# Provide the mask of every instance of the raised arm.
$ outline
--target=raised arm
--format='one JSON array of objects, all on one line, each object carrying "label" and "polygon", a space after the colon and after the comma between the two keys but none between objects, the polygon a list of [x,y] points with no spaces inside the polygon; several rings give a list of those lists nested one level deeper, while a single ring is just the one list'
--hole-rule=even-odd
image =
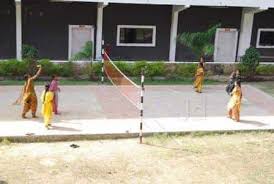
[{"label": "raised arm", "polygon": [[39,68],[37,72],[32,78],[34,80],[38,78],[41,73],[42,69],[41,65],[37,65],[38,69]]}]

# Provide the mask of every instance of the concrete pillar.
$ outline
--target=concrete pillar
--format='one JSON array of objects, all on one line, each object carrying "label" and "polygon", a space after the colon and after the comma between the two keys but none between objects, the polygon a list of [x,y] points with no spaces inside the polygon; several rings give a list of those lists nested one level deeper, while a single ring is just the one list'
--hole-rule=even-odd
[{"label": "concrete pillar", "polygon": [[22,17],[21,10],[22,12],[21,7],[21,0],[15,0],[16,12],[16,57],[18,60],[22,60]]},{"label": "concrete pillar", "polygon": [[97,18],[96,35],[96,60],[100,60],[101,59],[102,43],[102,39],[103,23],[103,10],[106,5],[107,7],[107,4],[102,3],[98,3],[97,12]]},{"label": "concrete pillar", "polygon": [[176,53],[177,37],[178,22],[179,12],[180,12],[190,7],[188,6],[173,6],[172,11],[171,29],[170,34],[170,44],[169,57],[169,61],[171,62],[175,62],[176,57]]},{"label": "concrete pillar", "polygon": [[245,53],[246,49],[247,49],[250,47],[251,43],[252,32],[254,17],[255,14],[264,11],[268,9],[266,8],[243,8],[242,12],[241,23],[240,34],[238,50],[238,61]]}]

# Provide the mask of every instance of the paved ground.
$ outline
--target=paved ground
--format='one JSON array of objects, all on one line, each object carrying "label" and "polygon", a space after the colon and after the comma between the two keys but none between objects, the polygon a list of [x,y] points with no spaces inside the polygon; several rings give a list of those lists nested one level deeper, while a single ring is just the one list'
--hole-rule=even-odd
[{"label": "paved ground", "polygon": [[[182,131],[209,130],[235,130],[258,129],[274,129],[274,98],[255,88],[250,86],[243,86],[244,97],[242,108],[242,123],[235,123],[230,120],[225,118],[226,114],[226,107],[229,97],[224,90],[224,86],[220,85],[210,85],[205,88],[204,93],[200,94],[194,93],[191,86],[147,86],[145,92],[145,102],[144,107],[145,121],[144,132],[151,132]],[[133,133],[138,132],[139,124],[139,111],[117,91],[116,87],[110,86],[62,86],[60,96],[60,108],[62,115],[54,117],[54,129],[49,131],[44,129],[41,118],[35,119],[20,120],[20,112],[22,107],[11,105],[19,94],[21,86],[2,86],[0,89],[0,136],[6,136],[25,135],[28,133],[34,133],[35,135],[70,134],[92,134],[115,133]],[[36,90],[39,97],[43,88],[39,86]],[[38,115],[41,117],[39,105]]]}]

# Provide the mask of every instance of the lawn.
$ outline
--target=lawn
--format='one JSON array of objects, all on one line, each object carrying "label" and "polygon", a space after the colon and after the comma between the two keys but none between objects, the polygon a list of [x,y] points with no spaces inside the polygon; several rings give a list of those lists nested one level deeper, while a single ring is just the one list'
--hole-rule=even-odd
[{"label": "lawn", "polygon": [[[204,183],[216,184],[223,183],[234,183],[267,184],[274,183],[274,133],[266,132],[252,132],[250,133],[239,133],[228,135],[224,134],[218,135],[201,135],[175,136],[157,135],[149,138],[145,138],[145,144],[138,144],[138,139],[110,140],[98,141],[61,142],[53,143],[36,143],[20,144],[16,143],[10,144],[6,141],[0,145],[0,180],[10,183],[48,183],[64,183],[68,184],[81,183],[155,183],[160,184],[173,183],[171,184]],[[70,148],[71,143],[81,146],[78,148]]]},{"label": "lawn", "polygon": [[[156,80],[146,79],[145,81],[145,85],[188,85],[193,83],[193,81],[192,79],[176,80]],[[81,80],[60,80],[60,85],[98,85],[102,83],[99,81]],[[12,86],[17,85],[23,85],[25,81],[21,80],[2,80],[1,82],[0,80],[0,85],[8,85]],[[205,84],[208,85],[220,84],[220,82],[212,80],[205,80]],[[43,85],[48,81],[36,81],[35,84],[38,85]],[[133,81],[138,84],[140,85],[140,80],[134,78]],[[108,80],[103,84],[109,85],[111,84]]]}]

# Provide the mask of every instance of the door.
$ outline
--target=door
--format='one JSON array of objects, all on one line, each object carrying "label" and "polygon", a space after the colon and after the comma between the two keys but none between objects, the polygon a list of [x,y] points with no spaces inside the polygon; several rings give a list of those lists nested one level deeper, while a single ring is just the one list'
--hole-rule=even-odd
[{"label": "door", "polygon": [[219,62],[235,62],[237,47],[238,37],[238,33],[237,29],[219,28],[221,29],[217,29],[215,39],[215,40],[214,61]]},{"label": "door", "polygon": [[[94,48],[94,27],[90,25],[69,25],[69,59],[70,59],[76,54],[82,50],[82,49],[88,41],[91,41],[92,43],[92,48]],[[93,57],[94,49],[93,51],[92,49],[92,59]]]}]

